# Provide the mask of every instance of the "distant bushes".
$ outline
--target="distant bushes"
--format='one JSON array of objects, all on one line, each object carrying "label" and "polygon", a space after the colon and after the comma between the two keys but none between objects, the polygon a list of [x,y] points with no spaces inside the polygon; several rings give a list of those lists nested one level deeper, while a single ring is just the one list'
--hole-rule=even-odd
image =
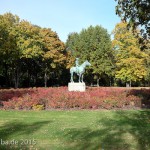
[{"label": "distant bushes", "polygon": [[150,94],[150,90],[146,89],[132,90],[124,88],[108,88],[110,87],[104,88],[106,87],[100,88],[89,88],[84,92],[69,92],[67,88],[68,87],[58,87],[56,88],[38,88],[24,89],[20,89],[0,90],[0,101],[1,109],[5,109],[6,110],[10,109],[25,110],[31,110],[58,109],[108,109],[125,108],[142,107],[144,106],[143,101],[149,102]]}]

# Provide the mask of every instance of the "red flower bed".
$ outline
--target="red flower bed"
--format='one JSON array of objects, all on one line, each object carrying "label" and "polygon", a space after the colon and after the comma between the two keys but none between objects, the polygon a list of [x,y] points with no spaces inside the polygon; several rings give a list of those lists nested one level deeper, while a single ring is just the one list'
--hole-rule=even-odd
[{"label": "red flower bed", "polygon": [[[38,88],[24,89],[20,89],[0,90],[0,96],[1,108],[4,109],[27,109],[25,110],[36,109],[68,109],[74,108],[83,109],[101,109],[99,108],[106,109],[120,108],[135,107],[141,107],[142,105],[142,99],[143,101],[145,94],[149,99],[150,95],[150,90],[146,89],[132,90],[124,88],[113,88],[109,87],[97,88],[89,88],[84,92],[69,92],[67,88],[68,87],[59,87],[55,88]],[[138,93],[143,93],[140,95],[136,94]]]}]

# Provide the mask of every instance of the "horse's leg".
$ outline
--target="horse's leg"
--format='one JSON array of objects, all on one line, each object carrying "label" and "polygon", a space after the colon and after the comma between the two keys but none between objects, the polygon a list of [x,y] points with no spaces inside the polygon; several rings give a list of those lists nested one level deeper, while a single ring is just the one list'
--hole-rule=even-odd
[{"label": "horse's leg", "polygon": [[70,82],[72,82],[72,74],[69,75],[71,75]]},{"label": "horse's leg", "polygon": [[80,81],[81,77],[81,74],[79,74],[79,82],[81,82],[81,79]]},{"label": "horse's leg", "polygon": [[73,82],[73,73],[71,73],[71,82]]},{"label": "horse's leg", "polygon": [[83,73],[81,76],[81,82],[83,82]]},{"label": "horse's leg", "polygon": [[71,82],[73,82],[73,71],[71,74]]},{"label": "horse's leg", "polygon": [[70,82],[72,82],[72,67],[70,70]]}]

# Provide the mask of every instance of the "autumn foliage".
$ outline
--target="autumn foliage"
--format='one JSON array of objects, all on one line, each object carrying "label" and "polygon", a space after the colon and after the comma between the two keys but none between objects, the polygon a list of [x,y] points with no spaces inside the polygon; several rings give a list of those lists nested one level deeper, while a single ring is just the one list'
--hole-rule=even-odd
[{"label": "autumn foliage", "polygon": [[0,95],[1,109],[5,109],[30,110],[38,110],[47,109],[45,110],[54,109],[104,109],[129,108],[142,107],[142,103],[143,99],[148,102],[149,97],[150,99],[150,90],[146,89],[132,90],[124,88],[113,88],[109,87],[97,88],[89,88],[84,92],[69,92],[67,88],[68,87],[59,87],[55,88],[42,88],[20,89],[16,89],[2,90],[0,91]]},{"label": "autumn foliage", "polygon": [[[119,79],[127,83],[128,82],[134,82],[141,81],[145,77],[147,73],[146,70],[145,63],[147,56],[145,52],[141,51],[140,46],[138,42],[138,40],[133,34],[131,30],[132,29],[128,30],[126,22],[120,22],[122,23],[118,23],[113,31],[114,36],[114,40],[112,41],[112,45],[115,51],[116,55],[115,54],[116,64],[116,70],[115,75],[116,79]],[[136,32],[138,33],[138,29]]]}]

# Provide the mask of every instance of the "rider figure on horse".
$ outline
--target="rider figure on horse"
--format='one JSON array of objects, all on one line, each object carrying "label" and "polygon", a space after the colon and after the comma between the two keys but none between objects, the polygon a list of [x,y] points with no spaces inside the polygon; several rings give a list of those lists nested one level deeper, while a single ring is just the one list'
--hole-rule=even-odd
[{"label": "rider figure on horse", "polygon": [[76,58],[75,65],[76,63],[76,71],[78,75],[79,73],[79,58]]}]

